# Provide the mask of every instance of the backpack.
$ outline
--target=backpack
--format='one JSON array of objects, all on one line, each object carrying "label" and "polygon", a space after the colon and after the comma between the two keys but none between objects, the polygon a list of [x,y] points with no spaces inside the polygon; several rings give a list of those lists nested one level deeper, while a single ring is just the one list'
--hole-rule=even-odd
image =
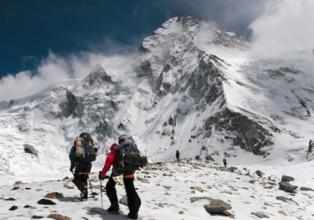
[{"label": "backpack", "polygon": [[134,173],[137,170],[147,165],[147,157],[141,155],[141,154],[133,138],[132,137],[128,137],[123,143],[118,146],[118,157],[117,162],[115,166],[114,173],[115,175],[128,174]]},{"label": "backpack", "polygon": [[77,159],[82,162],[92,162],[96,160],[97,154],[97,148],[94,147],[94,142],[90,134],[86,133],[81,133],[79,137],[79,139],[81,142],[82,143],[78,146],[75,146],[75,154]]}]

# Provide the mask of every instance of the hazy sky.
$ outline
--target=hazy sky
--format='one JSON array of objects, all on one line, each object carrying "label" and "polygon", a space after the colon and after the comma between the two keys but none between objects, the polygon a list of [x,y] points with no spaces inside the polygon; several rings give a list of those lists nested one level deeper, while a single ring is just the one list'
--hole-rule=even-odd
[{"label": "hazy sky", "polygon": [[154,30],[163,22],[172,16],[199,16],[216,22],[227,29],[239,33],[246,34],[250,23],[261,13],[265,0],[159,0],[153,1],[143,0],[39,0],[23,1],[19,0],[0,0],[0,75],[17,72],[37,67],[42,59],[47,57],[50,51],[63,56],[84,51],[100,51],[108,53],[118,49],[129,47],[136,47],[143,38]]}]

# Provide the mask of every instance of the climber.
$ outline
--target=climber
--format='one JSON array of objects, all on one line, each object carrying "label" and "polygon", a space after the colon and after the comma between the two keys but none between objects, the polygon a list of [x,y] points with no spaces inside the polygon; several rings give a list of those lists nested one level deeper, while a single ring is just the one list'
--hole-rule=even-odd
[{"label": "climber", "polygon": [[90,134],[86,133],[81,133],[79,137],[76,138],[70,152],[69,156],[71,163],[70,170],[74,176],[73,182],[80,191],[81,192],[80,197],[81,200],[85,200],[88,199],[88,181],[89,175],[91,171],[92,166],[92,162],[96,160],[97,152],[97,148],[94,147],[94,142]]},{"label": "climber", "polygon": [[307,156],[306,154],[307,159],[310,159],[307,157],[311,156],[309,155],[312,154],[313,149],[314,145],[314,143],[312,139],[310,139],[308,145]]},{"label": "climber", "polygon": [[178,149],[176,152],[176,158],[177,162],[180,162],[180,151]]},{"label": "climber", "polygon": [[225,158],[223,158],[223,162],[224,168],[227,168],[227,159]]},{"label": "climber", "polygon": [[[110,151],[105,160],[104,168],[99,173],[99,179],[102,180],[106,178],[110,178],[109,179],[106,185],[106,192],[110,202],[110,206],[107,211],[114,214],[119,214],[119,206],[117,194],[115,186],[116,184],[115,178],[122,175],[127,197],[129,212],[127,216],[131,219],[137,219],[139,210],[141,205],[141,201],[138,195],[134,186],[134,177],[135,171],[141,167],[145,166],[147,162],[147,158],[140,156],[140,154],[136,144],[132,137],[125,135],[119,137],[118,144],[113,144],[110,149]],[[112,166],[113,168],[110,177],[107,176],[107,172],[109,171]]]}]

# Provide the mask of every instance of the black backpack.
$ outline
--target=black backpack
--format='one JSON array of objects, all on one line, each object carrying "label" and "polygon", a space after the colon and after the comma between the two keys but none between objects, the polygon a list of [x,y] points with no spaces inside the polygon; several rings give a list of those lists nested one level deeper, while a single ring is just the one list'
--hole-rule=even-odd
[{"label": "black backpack", "polygon": [[147,163],[147,157],[141,155],[141,154],[133,138],[132,137],[128,137],[123,143],[118,146],[118,161],[115,167],[114,171],[114,175],[129,174],[133,173],[137,170],[144,167]]},{"label": "black backpack", "polygon": [[96,160],[97,154],[97,148],[94,147],[94,142],[90,134],[88,133],[81,133],[79,137],[81,138],[81,145],[83,149],[84,153],[83,158],[82,156],[81,161],[88,162],[92,162]]}]

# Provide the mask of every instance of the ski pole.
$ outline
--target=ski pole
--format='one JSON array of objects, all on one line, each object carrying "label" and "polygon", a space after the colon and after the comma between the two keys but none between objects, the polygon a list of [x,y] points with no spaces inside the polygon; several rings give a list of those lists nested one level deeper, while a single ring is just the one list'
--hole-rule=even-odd
[{"label": "ski pole", "polygon": [[92,183],[90,178],[89,180],[89,185],[91,194],[94,195],[93,190],[93,188]]},{"label": "ski pole", "polygon": [[102,184],[102,180],[98,180],[100,181],[100,194],[101,206],[102,210],[103,208],[103,200],[102,187],[103,189]]}]

